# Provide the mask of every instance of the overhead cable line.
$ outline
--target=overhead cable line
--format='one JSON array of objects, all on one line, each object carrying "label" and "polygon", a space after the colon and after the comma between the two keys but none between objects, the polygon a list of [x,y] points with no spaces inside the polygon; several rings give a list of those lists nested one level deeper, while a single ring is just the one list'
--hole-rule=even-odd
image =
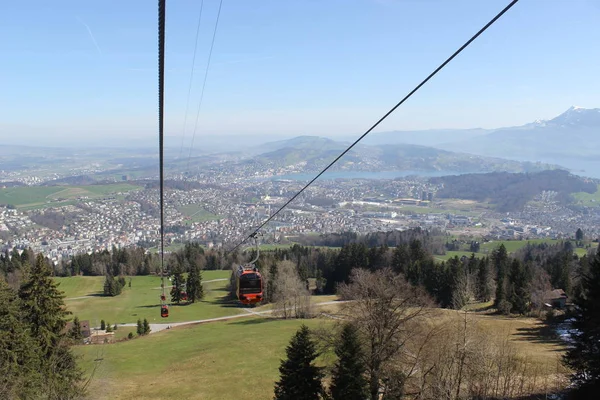
[{"label": "overhead cable line", "polygon": [[228,252],[234,251],[247,240],[251,238],[302,193],[315,181],[349,151],[390,115],[440,71],[475,40],[520,0],[512,0],[509,4],[457,50],[430,74],[391,109],[363,134],[353,143],[337,157],[318,174],[266,220],[260,225],[250,234]]},{"label": "overhead cable line", "polygon": [[181,158],[183,152],[185,135],[187,124],[187,120],[193,80],[198,43],[200,29],[202,16],[204,0],[202,0],[200,5],[200,9],[197,26],[193,56],[189,84],[184,117],[182,140],[181,146],[178,158]]},{"label": "overhead cable line", "polygon": [[164,65],[165,53],[165,0],[158,0],[158,26],[159,30],[158,41],[158,94],[159,102],[158,106],[159,132],[159,171],[160,193],[160,254],[161,272],[162,294],[161,298],[162,306],[165,306],[166,295],[165,290],[164,248],[164,73],[165,69]]},{"label": "overhead cable line", "polygon": [[190,148],[186,170],[189,171],[190,161],[194,143],[200,113],[203,101],[205,88],[210,67],[211,60],[217,31],[221,12],[223,1],[224,0],[220,0],[217,16],[213,33],[211,45],[208,58],[202,87],[201,91],[199,104],[198,106],[194,128]]}]

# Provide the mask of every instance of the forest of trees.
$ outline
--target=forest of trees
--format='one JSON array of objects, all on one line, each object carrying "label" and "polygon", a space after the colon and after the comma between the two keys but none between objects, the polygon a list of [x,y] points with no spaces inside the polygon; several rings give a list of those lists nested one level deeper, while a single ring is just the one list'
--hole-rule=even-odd
[{"label": "forest of trees", "polygon": [[[547,398],[548,390],[562,391],[569,397],[558,397],[578,400],[596,398],[600,384],[600,349],[597,344],[600,325],[600,252],[595,255],[582,281],[580,294],[576,295],[576,303],[573,342],[563,361],[574,372],[571,376],[574,386],[565,390],[567,383],[556,374],[548,387],[548,376],[540,372],[531,359],[518,354],[514,345],[503,333],[486,331],[473,321],[467,312],[440,315],[431,307],[432,299],[423,289],[412,285],[402,276],[387,268],[371,271],[360,268],[352,270],[349,282],[340,285],[339,294],[347,301],[334,316],[334,329],[320,328],[311,331],[304,324],[292,338],[286,350],[287,358],[281,361],[280,378],[275,385],[275,399],[331,399],[370,400],[411,398],[416,399],[432,399]],[[334,351],[336,360],[331,367],[324,367],[317,359]],[[494,256],[495,263],[504,263],[505,250],[499,248]],[[507,274],[514,274],[517,259],[513,259]]]},{"label": "forest of trees", "polygon": [[553,191],[558,192],[558,199],[565,204],[571,201],[570,194],[578,192],[595,193],[597,189],[597,184],[591,181],[587,181],[564,170],[548,170],[535,173],[519,173],[497,172],[482,174],[469,174],[431,178],[430,182],[445,185],[435,195],[440,198],[454,198],[481,201],[489,201],[496,206],[498,212],[521,211],[524,205],[537,194],[543,191]]},{"label": "forest of trees", "polygon": [[[372,399],[382,393],[386,399],[400,398],[409,389],[428,398],[460,398],[464,382],[469,382],[469,396],[505,396],[517,394],[518,390],[507,383],[516,373],[524,392],[529,380],[518,375],[518,368],[527,368],[511,357],[502,340],[490,341],[466,320],[439,328],[443,335],[422,323],[435,305],[459,310],[470,301],[493,302],[492,308],[503,314],[541,314],[549,290],[562,289],[578,305],[576,318],[581,334],[578,345],[584,354],[598,355],[594,340],[598,327],[598,296],[600,260],[592,248],[586,256],[578,257],[573,242],[528,244],[511,255],[502,244],[485,256],[454,257],[442,262],[434,258],[431,249],[445,244],[445,238],[420,229],[397,233],[379,233],[362,236],[350,234],[324,235],[323,240],[341,244],[339,249],[295,245],[288,248],[262,252],[257,264],[265,280],[265,303],[273,302],[281,318],[305,318],[311,315],[310,294],[336,294],[352,302],[342,307],[340,320],[352,324],[337,327],[325,342],[338,357],[338,364],[329,372],[333,383],[329,388],[311,383],[311,392],[338,398],[359,398],[365,394]],[[62,298],[51,278],[52,275],[105,275],[105,294],[114,295],[125,285],[125,276],[155,274],[159,265],[158,257],[139,248],[115,249],[111,252],[78,255],[68,262],[56,265],[29,250],[12,250],[0,254],[0,322],[2,332],[12,329],[25,339],[21,343],[10,335],[0,335],[0,349],[9,348],[0,355],[12,361],[0,363],[0,370],[15,382],[31,379],[50,390],[66,385],[79,387],[80,377],[70,355],[68,333],[62,332],[68,317],[62,305]],[[169,270],[176,276],[172,298],[175,303],[185,287],[190,302],[202,300],[202,270],[234,268],[252,258],[254,254],[225,253],[218,250],[206,250],[196,243],[189,243],[166,257]],[[16,366],[39,362],[40,354],[59,355],[65,372],[61,377],[39,375],[23,376],[28,370]],[[571,352],[567,362],[581,372],[577,377],[577,384],[598,373],[598,364]],[[277,390],[279,398],[293,398],[295,390],[285,388],[298,377],[292,365],[282,365],[282,377]],[[13,342],[21,348],[39,345],[40,351],[23,360],[14,358]],[[310,350],[307,340],[312,340],[305,329],[294,339]],[[296,354],[291,348],[289,357],[306,357],[309,366],[316,359],[309,353]],[[492,360],[511,367],[502,371],[490,369]],[[0,390],[19,391],[19,387],[1,381]],[[364,380],[356,380],[349,386],[349,374],[356,374],[359,369]],[[320,381],[325,372],[306,367],[317,374],[312,382]],[[466,374],[465,364],[473,365],[468,370],[481,370],[482,374]],[[35,305],[39,300],[49,309],[42,312]],[[496,383],[486,380],[484,370],[495,377]],[[142,323],[138,331],[148,333]],[[418,376],[423,371],[430,371],[427,376]]]},{"label": "forest of trees", "polygon": [[[570,298],[580,291],[581,277],[589,268],[589,256],[577,257],[574,242],[566,241],[555,244],[528,244],[510,256],[502,245],[486,255],[451,258],[444,262],[434,258],[432,249],[445,246],[445,237],[419,229],[402,232],[384,232],[360,236],[353,234],[324,235],[321,240],[342,245],[340,249],[309,247],[294,245],[289,248],[262,252],[257,264],[264,278],[265,302],[279,302],[287,309],[303,310],[301,298],[310,294],[309,289],[315,294],[336,294],[338,285],[348,282],[352,269],[359,268],[374,271],[389,267],[397,274],[402,274],[414,286],[422,287],[441,307],[461,309],[470,300],[487,301],[494,300],[495,308],[504,313],[526,314],[543,308],[545,294],[554,289],[563,289]],[[133,247],[97,253],[76,255],[72,260],[54,265],[46,261],[55,276],[89,275],[94,276],[106,276],[104,291],[106,295],[117,296],[125,285],[125,276],[156,274],[159,270],[158,255]],[[166,261],[171,274],[180,274],[176,283],[182,289],[173,295],[176,303],[181,292],[187,291],[192,302],[202,298],[201,271],[234,268],[248,260],[253,254],[244,256],[238,253],[227,254],[220,250],[206,250],[196,243],[188,243],[181,249],[168,255]],[[22,266],[34,257],[30,250],[14,251],[0,255],[0,272],[10,284],[17,281],[23,273]],[[233,298],[234,279],[232,275],[231,293]]]}]

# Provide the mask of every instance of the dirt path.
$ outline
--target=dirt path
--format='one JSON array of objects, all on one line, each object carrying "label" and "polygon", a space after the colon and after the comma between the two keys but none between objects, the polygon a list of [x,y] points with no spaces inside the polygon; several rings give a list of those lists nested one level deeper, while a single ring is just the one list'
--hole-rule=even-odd
[{"label": "dirt path", "polygon": [[[188,325],[208,323],[256,316],[265,316],[277,311],[281,311],[281,309],[275,309],[260,311],[255,311],[245,308],[242,309],[247,312],[221,317],[189,321],[158,324],[150,324],[151,332],[149,333],[156,333],[171,328]],[[317,307],[326,305],[339,304],[345,303],[346,301],[333,300],[335,301],[330,301],[312,304],[312,306]],[[127,323],[125,324],[117,324],[121,327],[136,327],[137,323]]]}]

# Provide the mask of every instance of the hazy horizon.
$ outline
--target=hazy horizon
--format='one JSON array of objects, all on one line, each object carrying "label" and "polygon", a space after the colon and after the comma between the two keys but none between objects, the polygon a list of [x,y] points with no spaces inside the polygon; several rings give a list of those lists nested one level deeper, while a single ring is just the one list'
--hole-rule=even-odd
[{"label": "hazy horizon", "polygon": [[[195,143],[225,136],[253,136],[285,138],[304,135],[346,138],[357,137],[508,2],[466,0],[452,4],[435,0],[421,1],[365,0],[350,5],[339,0],[323,3],[223,2]],[[12,39],[5,50],[7,61],[0,66],[5,99],[1,112],[0,133],[3,143],[70,145],[66,142],[95,144],[114,139],[152,144],[156,137],[156,30],[155,5],[140,0],[119,4],[119,13],[110,12],[111,6],[67,1],[52,5],[33,0],[8,4],[0,31]],[[491,128],[521,125],[539,119],[551,119],[573,105],[589,108],[600,107],[600,85],[594,72],[600,56],[591,50],[600,37],[600,30],[590,30],[600,15],[600,4],[592,1],[552,2],[537,0],[520,3],[496,24],[385,122],[378,131]],[[199,5],[192,1],[169,2],[166,53],[166,133],[169,146],[181,145]],[[185,132],[186,141],[192,136],[203,78],[219,2],[207,1],[204,6]]]}]

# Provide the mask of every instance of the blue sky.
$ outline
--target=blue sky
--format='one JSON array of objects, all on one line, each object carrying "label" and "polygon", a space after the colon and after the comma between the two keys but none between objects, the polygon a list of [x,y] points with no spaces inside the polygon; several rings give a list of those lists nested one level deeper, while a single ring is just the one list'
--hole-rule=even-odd
[{"label": "blue sky", "polygon": [[[499,0],[224,0],[196,137],[232,134],[331,135],[359,135],[509,2]],[[63,143],[71,138],[126,137],[154,140],[156,133],[156,18],[156,0],[113,1],[21,0],[5,3],[0,17],[0,34],[3,38],[3,60],[0,64],[0,139],[44,140],[50,136]],[[383,124],[378,131],[441,128],[500,127],[554,117],[572,105],[600,108],[600,80],[597,73],[600,57],[597,46],[600,41],[600,0],[523,0]],[[166,129],[173,141],[182,134],[200,0],[167,0]],[[186,134],[191,137],[219,0],[205,0]]]}]

